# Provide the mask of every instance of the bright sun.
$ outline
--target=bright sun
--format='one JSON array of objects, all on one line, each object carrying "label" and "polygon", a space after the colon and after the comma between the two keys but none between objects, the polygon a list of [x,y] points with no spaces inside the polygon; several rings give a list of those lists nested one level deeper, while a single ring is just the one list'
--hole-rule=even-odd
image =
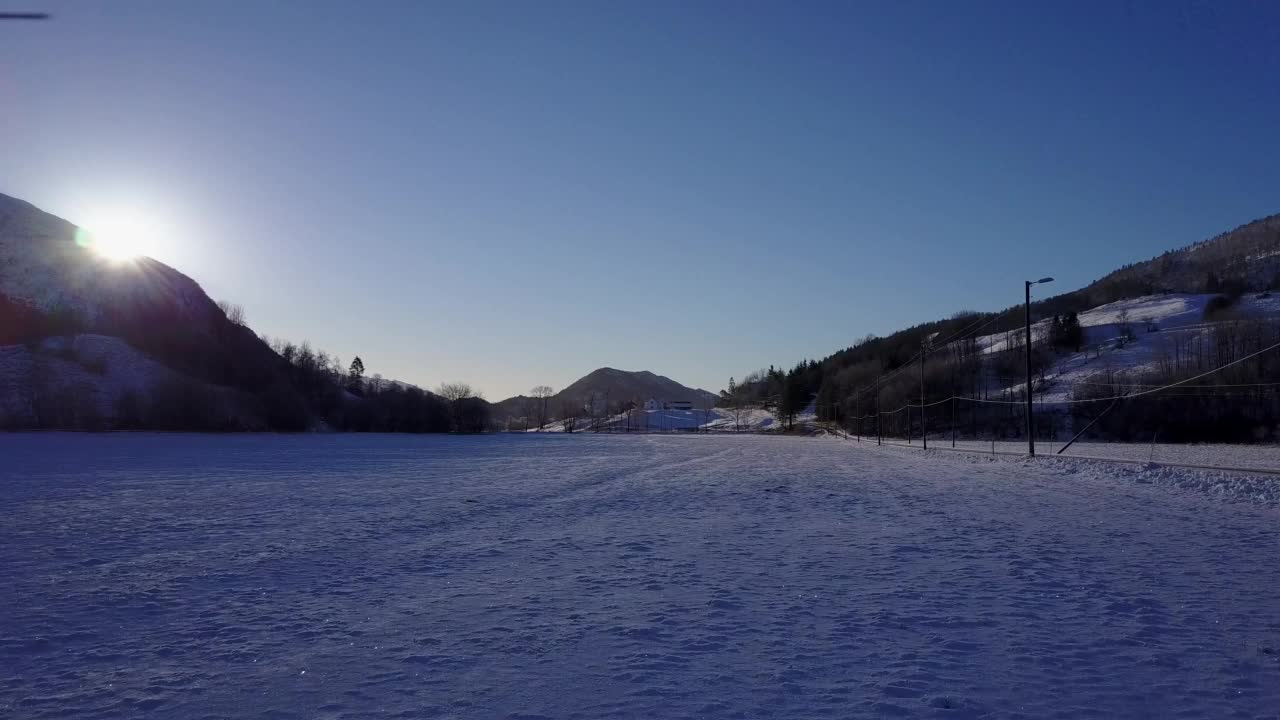
[{"label": "bright sun", "polygon": [[130,210],[115,210],[94,218],[82,227],[87,236],[84,243],[95,252],[105,258],[118,261],[129,260],[153,254],[160,234],[157,224],[153,218],[144,213]]}]

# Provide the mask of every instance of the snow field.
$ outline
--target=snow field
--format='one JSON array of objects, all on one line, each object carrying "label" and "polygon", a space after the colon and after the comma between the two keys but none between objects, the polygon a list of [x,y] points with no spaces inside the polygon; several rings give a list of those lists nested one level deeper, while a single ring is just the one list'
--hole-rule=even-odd
[{"label": "snow field", "polygon": [[998,717],[1256,717],[1280,708],[1280,617],[1277,510],[1054,465],[983,461],[962,455],[918,453],[839,440],[749,435],[247,436],[18,434],[0,436],[0,716],[20,718],[269,718]]},{"label": "snow field", "polygon": [[[1064,443],[1037,442],[1037,458],[1027,458],[1025,442],[1005,441],[989,442],[958,440],[954,451],[949,440],[931,437],[928,455],[942,462],[956,462],[959,456],[971,461],[1009,463],[1052,470],[1067,475],[1087,474],[1108,480],[1158,484],[1171,488],[1190,490],[1225,501],[1280,506],[1280,476],[1273,474],[1280,465],[1280,448],[1272,446],[1214,445],[1150,445],[1115,443],[1075,443],[1062,456],[1055,453]],[[880,448],[915,453],[923,451],[918,440],[910,445],[900,439],[887,439]],[[860,442],[876,447],[876,438],[864,436]],[[1204,467],[1182,467],[1175,464],[1199,465]]]},{"label": "snow field", "polygon": [[[1280,470],[1280,446],[1272,445],[1133,443],[1080,441],[1069,446],[1061,456],[1056,453],[1066,445],[1066,440],[1039,440],[1036,445],[1037,455],[1043,458],[1111,459],[1145,463],[1180,465],[1197,465],[1222,468],[1249,469],[1271,472]],[[1026,440],[1006,440],[990,441],[957,439],[955,448],[979,454],[989,453],[993,448],[998,453],[1026,454],[1027,450]],[[948,435],[931,433],[929,439],[930,449],[951,449],[951,441]],[[903,438],[885,438],[884,443],[919,448],[921,440],[917,436],[910,446]],[[875,436],[862,435],[862,440],[875,444]]]}]

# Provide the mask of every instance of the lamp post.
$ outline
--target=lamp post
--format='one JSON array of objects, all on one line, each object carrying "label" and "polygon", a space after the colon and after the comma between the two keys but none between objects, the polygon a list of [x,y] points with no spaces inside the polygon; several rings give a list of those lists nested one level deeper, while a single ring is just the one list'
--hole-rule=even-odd
[{"label": "lamp post", "polygon": [[1032,391],[1032,344],[1030,306],[1030,289],[1032,285],[1053,282],[1053,277],[1046,277],[1035,281],[1024,281],[1025,297],[1024,307],[1025,311],[1026,351],[1026,394],[1027,428],[1029,456],[1034,457],[1035,453],[1033,406]]},{"label": "lamp post", "polygon": [[922,445],[924,450],[927,450],[927,436],[925,382],[924,373],[927,356],[928,347],[928,340],[926,337],[921,344],[920,379],[920,398],[921,410],[920,414],[922,427]]}]

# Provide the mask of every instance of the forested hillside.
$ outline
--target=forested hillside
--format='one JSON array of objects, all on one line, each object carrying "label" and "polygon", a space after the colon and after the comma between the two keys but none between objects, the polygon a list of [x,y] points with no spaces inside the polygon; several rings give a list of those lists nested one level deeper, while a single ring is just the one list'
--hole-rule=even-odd
[{"label": "forested hillside", "polygon": [[[1268,302],[1272,291],[1280,291],[1280,215],[1272,215],[1213,238],[1113,272],[1081,289],[1032,303],[1031,312],[1037,322],[1030,361],[1034,399],[1046,417],[1037,430],[1050,437],[1099,419],[1091,433],[1115,439],[1148,439],[1163,429],[1165,440],[1262,440],[1280,437],[1280,406],[1269,382],[1280,380],[1280,356],[1265,349],[1280,340],[1280,308]],[[722,406],[759,405],[773,410],[785,425],[815,396],[820,419],[865,431],[873,413],[885,432],[918,435],[922,428],[952,427],[971,435],[1013,437],[1025,432],[1025,375],[1028,367],[1022,306],[991,313],[964,313],[907,328],[883,338],[870,336],[817,362],[806,360],[787,370],[769,367],[733,381],[720,400]],[[1161,335],[1159,320],[1117,317],[1091,333],[1081,326],[1081,317],[1100,305],[1177,293],[1204,297],[1193,320]],[[1075,372],[1066,398],[1059,367],[1093,356],[1088,372]],[[1143,392],[1207,373],[1194,387],[1177,391]],[[1134,343],[1148,343],[1151,351],[1137,362],[1122,359]],[[938,404],[932,427],[921,416],[919,404]],[[1104,418],[1094,402],[1124,396]]]}]

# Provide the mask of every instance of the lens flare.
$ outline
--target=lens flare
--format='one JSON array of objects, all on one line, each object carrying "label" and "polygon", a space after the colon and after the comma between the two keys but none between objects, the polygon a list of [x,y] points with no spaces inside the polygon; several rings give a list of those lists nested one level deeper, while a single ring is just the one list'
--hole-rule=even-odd
[{"label": "lens flare", "polygon": [[103,214],[77,229],[76,243],[106,259],[118,262],[134,260],[152,253],[160,235],[157,224],[144,214],[120,210]]}]

